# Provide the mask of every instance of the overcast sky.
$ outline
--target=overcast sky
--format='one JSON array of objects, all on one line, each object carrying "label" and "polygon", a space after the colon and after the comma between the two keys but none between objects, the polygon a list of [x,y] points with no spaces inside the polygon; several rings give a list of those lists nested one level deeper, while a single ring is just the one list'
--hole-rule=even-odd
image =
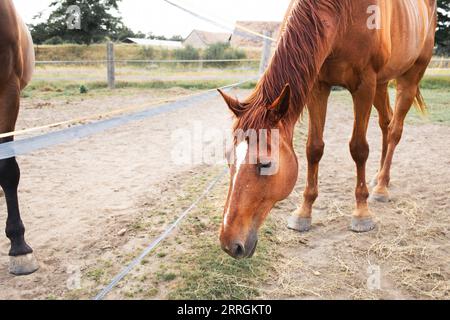
[{"label": "overcast sky", "polygon": [[[189,14],[171,6],[161,0],[122,0],[120,6],[120,10],[122,14],[125,24],[135,31],[141,31],[145,33],[153,32],[154,34],[167,36],[178,35],[186,36],[194,29],[214,31],[226,31],[189,15]],[[256,20],[281,21],[289,4],[290,0],[175,0],[175,1],[199,12],[220,20],[229,25],[233,26],[236,20]],[[49,13],[49,3],[53,0],[13,0],[18,11],[27,23],[31,23],[34,16],[42,11]]]}]

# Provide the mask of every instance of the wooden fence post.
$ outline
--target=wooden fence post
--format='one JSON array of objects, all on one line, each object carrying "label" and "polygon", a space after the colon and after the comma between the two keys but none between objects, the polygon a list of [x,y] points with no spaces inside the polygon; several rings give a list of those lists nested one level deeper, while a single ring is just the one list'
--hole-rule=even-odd
[{"label": "wooden fence post", "polygon": [[110,89],[114,89],[115,87],[115,73],[114,50],[114,46],[113,42],[108,42],[107,45],[107,72],[108,88]]},{"label": "wooden fence post", "polygon": [[[259,72],[260,77],[265,71],[268,66],[268,65],[271,55],[272,41],[266,38],[264,38],[264,42],[262,54],[260,63]],[[264,31],[263,34],[267,37],[271,37],[272,33],[268,31]]]}]

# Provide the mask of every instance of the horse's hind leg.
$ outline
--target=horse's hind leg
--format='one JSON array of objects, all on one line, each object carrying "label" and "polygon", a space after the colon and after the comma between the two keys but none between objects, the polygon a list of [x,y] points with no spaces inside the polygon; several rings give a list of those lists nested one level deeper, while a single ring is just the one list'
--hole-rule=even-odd
[{"label": "horse's hind leg", "polygon": [[[23,275],[32,273],[38,269],[38,265],[32,253],[33,251],[30,246],[26,243],[24,238],[25,230],[20,214],[17,194],[20,175],[19,167],[15,158],[0,160],[0,185],[4,191],[8,213],[6,225],[6,236],[11,240],[10,259],[10,273],[17,275]],[[15,78],[8,81],[8,84],[0,88],[0,132],[6,132],[14,130],[16,120],[19,106],[19,80]],[[4,143],[13,140],[11,138],[0,139],[0,143]]]},{"label": "horse's hind leg", "polygon": [[374,102],[374,105],[378,113],[379,123],[382,133],[382,152],[380,164],[380,168],[377,173],[377,174],[371,182],[371,186],[374,187],[378,184],[378,175],[383,167],[387,152],[388,144],[388,139],[389,125],[391,121],[393,114],[392,107],[391,109],[388,88],[388,83],[384,83],[382,84],[378,84]]},{"label": "horse's hind leg", "polygon": [[306,149],[308,164],[307,183],[304,192],[304,200],[302,206],[289,219],[288,224],[288,228],[301,232],[308,231],[311,226],[312,208],[313,204],[318,196],[318,183],[319,163],[322,157],[324,150],[324,146],[323,135],[326,117],[327,103],[332,88],[327,84],[317,83],[313,89],[311,96],[308,102],[309,126],[308,140]]},{"label": "horse's hind leg", "polygon": [[395,150],[401,139],[403,131],[404,123],[406,116],[413,104],[415,99],[419,94],[419,83],[422,78],[427,66],[428,62],[419,62],[405,74],[397,79],[397,93],[396,104],[392,120],[389,126],[388,141],[388,145],[385,160],[382,168],[378,176],[378,183],[372,193],[372,198],[376,200],[385,202],[389,200],[388,186],[390,181],[390,171]]}]

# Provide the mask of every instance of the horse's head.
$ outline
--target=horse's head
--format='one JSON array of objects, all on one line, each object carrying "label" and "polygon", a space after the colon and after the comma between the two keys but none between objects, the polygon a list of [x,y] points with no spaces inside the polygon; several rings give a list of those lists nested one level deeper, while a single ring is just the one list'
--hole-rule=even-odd
[{"label": "horse's head", "polygon": [[229,153],[229,163],[231,175],[229,190],[224,212],[220,233],[220,241],[223,249],[234,258],[246,258],[252,256],[256,248],[259,228],[276,202],[283,200],[291,193],[297,179],[298,165],[292,142],[292,130],[287,130],[283,120],[287,115],[289,109],[290,95],[290,89],[287,84],[281,94],[271,105],[259,106],[250,106],[243,104],[221,92],[228,106],[235,116],[234,133],[235,131],[234,147]]}]

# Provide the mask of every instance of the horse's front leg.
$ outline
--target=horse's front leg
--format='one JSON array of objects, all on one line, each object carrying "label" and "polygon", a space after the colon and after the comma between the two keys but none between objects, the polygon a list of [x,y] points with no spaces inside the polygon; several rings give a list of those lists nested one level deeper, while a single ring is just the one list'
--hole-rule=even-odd
[{"label": "horse's front leg", "polygon": [[[0,160],[0,185],[4,192],[8,212],[6,226],[6,234],[11,242],[11,248],[9,252],[10,260],[10,273],[17,275],[24,275],[32,273],[38,269],[38,265],[32,253],[33,251],[30,246],[26,243],[24,238],[25,230],[20,214],[18,200],[18,188],[20,177],[20,172],[19,167],[15,158]],[[14,129],[19,107],[19,81],[16,77],[8,80],[8,85],[4,88],[0,88],[0,132],[6,132],[13,131]],[[12,137],[0,139],[0,144],[12,141]]]},{"label": "horse's front leg", "polygon": [[9,158],[11,159],[0,160],[0,184],[4,191],[8,213],[6,225],[6,234],[11,242],[11,248],[9,252],[10,258],[10,265],[9,270],[12,274],[19,275],[24,275],[32,273],[38,269],[38,265],[32,253],[33,251],[30,246],[26,243],[24,238],[25,230],[23,223],[20,216],[17,191],[19,182],[20,174],[19,167],[15,158]]},{"label": "horse's front leg", "polygon": [[308,142],[307,140],[306,152],[308,164],[307,181],[304,193],[304,200],[302,206],[294,212],[293,216],[288,219],[288,228],[301,232],[307,231],[311,228],[312,214],[312,206],[318,196],[318,183],[319,163],[323,155],[324,149],[323,133],[326,119],[327,103],[331,90],[331,86],[321,83],[317,83],[314,88],[308,103],[309,125]]},{"label": "horse's front leg", "polygon": [[375,224],[371,213],[368,206],[368,201],[369,193],[366,181],[366,164],[369,154],[369,146],[366,138],[371,111],[374,100],[376,88],[376,76],[371,74],[366,76],[362,81],[357,90],[353,91],[352,94],[354,105],[355,122],[352,137],[350,143],[350,151],[356,165],[357,173],[357,181],[355,193],[356,201],[356,208],[353,214],[351,224],[351,230],[358,232],[366,232],[375,228]]}]

